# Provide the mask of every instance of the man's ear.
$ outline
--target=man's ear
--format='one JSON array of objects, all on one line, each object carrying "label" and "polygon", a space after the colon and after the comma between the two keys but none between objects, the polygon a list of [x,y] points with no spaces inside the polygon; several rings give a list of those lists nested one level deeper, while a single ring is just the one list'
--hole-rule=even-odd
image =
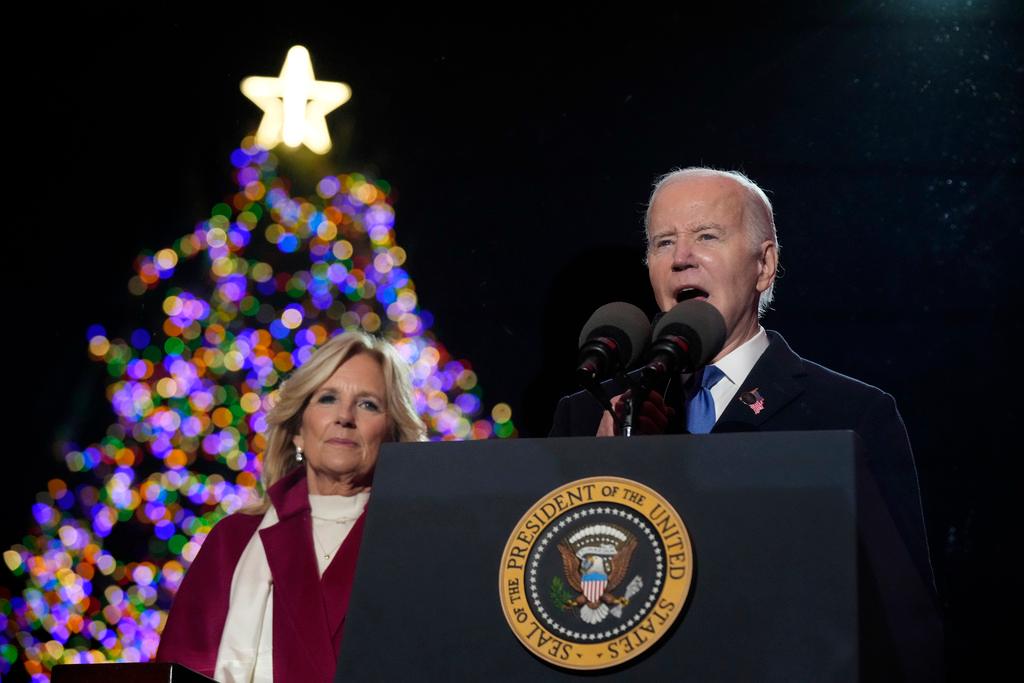
[{"label": "man's ear", "polygon": [[778,252],[777,247],[773,241],[767,240],[760,245],[759,256],[759,273],[756,285],[757,292],[764,292],[772,283],[776,277],[778,265]]}]

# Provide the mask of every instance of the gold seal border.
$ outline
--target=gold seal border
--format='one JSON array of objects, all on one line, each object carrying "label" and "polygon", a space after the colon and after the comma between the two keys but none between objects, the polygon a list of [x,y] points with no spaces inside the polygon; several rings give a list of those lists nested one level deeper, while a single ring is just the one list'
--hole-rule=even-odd
[{"label": "gold seal border", "polygon": [[[693,557],[690,537],[682,518],[670,503],[656,491],[636,481],[612,476],[596,476],[569,482],[544,495],[516,524],[503,551],[499,571],[499,591],[503,612],[510,627],[523,645],[536,656],[558,667],[581,670],[602,669],[621,665],[646,651],[668,631],[681,612],[690,590],[693,572]],[[665,580],[652,608],[634,628],[615,638],[599,643],[580,643],[568,641],[551,632],[535,618],[528,604],[527,560],[535,543],[546,532],[550,522],[575,508],[599,503],[614,503],[631,509],[643,516],[658,535],[665,548]]]}]

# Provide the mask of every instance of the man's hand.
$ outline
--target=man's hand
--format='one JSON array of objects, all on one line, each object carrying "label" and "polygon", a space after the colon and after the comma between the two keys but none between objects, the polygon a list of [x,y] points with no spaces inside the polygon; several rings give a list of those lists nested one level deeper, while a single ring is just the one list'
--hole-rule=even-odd
[{"label": "man's hand", "polygon": [[[665,432],[669,423],[675,417],[675,411],[666,405],[663,396],[656,391],[649,391],[639,409],[634,415],[633,434],[661,434]],[[616,425],[616,421],[608,411],[604,411],[596,436],[617,436],[620,432]],[[610,402],[620,423],[625,416],[626,399],[631,397],[632,392],[628,391],[613,398]]]}]

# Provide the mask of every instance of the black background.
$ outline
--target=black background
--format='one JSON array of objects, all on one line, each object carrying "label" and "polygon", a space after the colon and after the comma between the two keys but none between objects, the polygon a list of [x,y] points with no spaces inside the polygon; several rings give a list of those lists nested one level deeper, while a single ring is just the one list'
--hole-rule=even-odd
[{"label": "black background", "polygon": [[434,313],[436,334],[455,356],[473,362],[488,406],[506,400],[522,437],[545,435],[557,397],[574,389],[571,372],[578,330],[598,304],[623,299],[654,312],[641,250],[641,218],[651,180],[674,167],[698,164],[741,169],[767,189],[775,205],[784,263],[774,308],[765,318],[801,355],[886,389],[896,397],[915,447],[934,560],[947,617],[950,667],[956,680],[994,669],[1012,645],[1002,617],[1012,596],[1009,511],[1016,484],[1019,365],[1022,223],[1022,12],[1017,2],[911,2],[773,5],[770,11],[736,7],[709,12],[636,6],[479,16],[454,13],[403,15],[387,8],[243,5],[215,12],[183,6],[131,15],[106,9],[45,14],[8,26],[6,108],[9,114],[4,232],[8,270],[4,344],[10,376],[6,432],[13,436],[3,488],[4,548],[27,530],[34,493],[64,470],[54,456],[62,439],[93,442],[112,419],[103,396],[104,368],[87,359],[85,329],[95,322],[120,335],[152,319],[125,287],[137,252],[169,245],[233,190],[228,154],[259,123],[260,111],[237,91],[243,76],[278,74],[288,47],[299,42],[310,48],[317,78],[349,82],[354,99],[328,118],[335,144],[324,171],[370,171],[396,187],[397,234],[424,308]]}]

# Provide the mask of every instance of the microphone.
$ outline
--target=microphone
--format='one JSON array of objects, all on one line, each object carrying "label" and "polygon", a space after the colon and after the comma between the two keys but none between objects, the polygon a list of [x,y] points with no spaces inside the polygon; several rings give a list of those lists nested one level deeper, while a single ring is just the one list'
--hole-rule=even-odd
[{"label": "microphone", "polygon": [[639,359],[649,338],[650,323],[646,315],[636,306],[623,302],[613,302],[600,307],[594,312],[581,331],[576,376],[581,385],[588,388],[596,386],[598,381],[628,367]]},{"label": "microphone", "polygon": [[694,371],[710,362],[723,347],[726,336],[725,322],[719,311],[706,301],[688,300],[676,305],[659,320],[654,330],[653,339],[648,352],[649,362],[631,375],[639,374],[643,384],[662,376]]}]

